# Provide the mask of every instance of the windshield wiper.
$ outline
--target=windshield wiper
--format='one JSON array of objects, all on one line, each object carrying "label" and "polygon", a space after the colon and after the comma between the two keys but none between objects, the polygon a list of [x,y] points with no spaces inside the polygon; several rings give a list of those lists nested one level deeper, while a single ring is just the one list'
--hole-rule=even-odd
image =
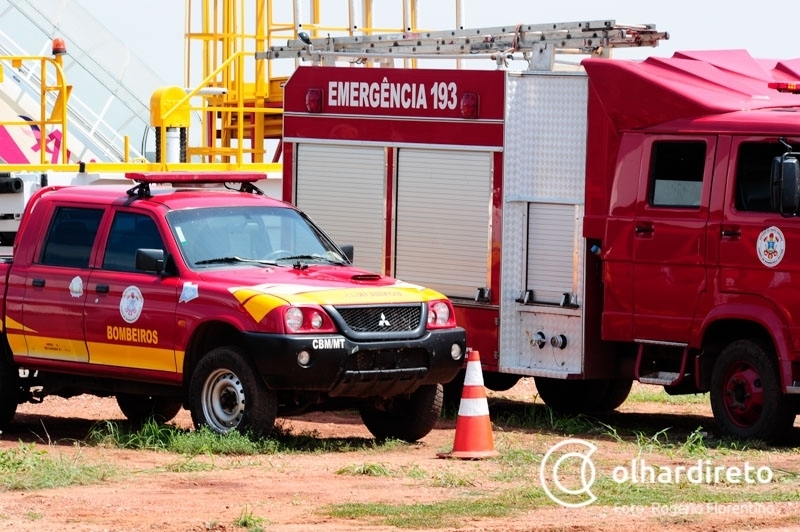
[{"label": "windshield wiper", "polygon": [[315,254],[311,255],[307,254],[305,255],[297,255],[284,257],[280,257],[278,260],[282,261],[285,260],[316,260],[323,261],[327,263],[341,265],[346,265],[350,264],[343,260],[339,260],[324,256],[325,255]]},{"label": "windshield wiper", "polygon": [[233,256],[229,257],[223,257],[210,259],[206,259],[194,262],[195,265],[219,264],[242,263],[253,263],[267,265],[277,265],[276,261],[272,260],[261,260],[237,257],[238,256]]}]

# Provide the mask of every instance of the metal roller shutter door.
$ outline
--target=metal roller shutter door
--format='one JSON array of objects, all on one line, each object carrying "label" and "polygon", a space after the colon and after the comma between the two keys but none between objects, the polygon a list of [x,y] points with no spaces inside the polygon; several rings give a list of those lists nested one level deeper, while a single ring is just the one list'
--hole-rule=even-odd
[{"label": "metal roller shutter door", "polygon": [[357,266],[376,272],[383,272],[384,205],[385,189],[385,149],[380,147],[347,146],[323,144],[298,144],[296,154],[297,174],[295,196],[296,205],[305,212],[339,245],[352,244],[355,248],[354,261]]},{"label": "metal roller shutter door", "polygon": [[491,178],[491,153],[454,150],[410,149],[399,149],[398,159],[395,274],[399,279],[433,288],[451,297],[474,299],[478,287],[487,287],[490,228]]}]

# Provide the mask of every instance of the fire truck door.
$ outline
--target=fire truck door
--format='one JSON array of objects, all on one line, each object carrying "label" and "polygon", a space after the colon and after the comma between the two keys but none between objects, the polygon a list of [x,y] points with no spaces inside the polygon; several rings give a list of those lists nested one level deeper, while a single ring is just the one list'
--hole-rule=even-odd
[{"label": "fire truck door", "polygon": [[645,140],[640,179],[647,179],[646,186],[639,186],[638,200],[633,229],[634,337],[639,340],[682,343],[688,343],[691,323],[700,293],[706,289],[706,226],[708,222],[713,166],[714,138],[690,137],[671,138],[659,137]]},{"label": "fire truck door", "polygon": [[136,370],[175,373],[176,363],[173,338],[178,291],[178,276],[164,276],[135,270],[135,254],[137,248],[166,249],[154,221],[147,214],[121,211],[117,211],[114,217],[104,249],[101,264],[91,274],[87,288],[86,311],[86,335],[90,363]]},{"label": "fire truck door", "polygon": [[[744,139],[734,138],[731,152],[736,154],[735,166],[732,170],[733,179],[728,179],[721,229],[716,233],[719,243],[720,278],[719,285],[721,292],[756,296],[753,300],[769,300],[774,308],[780,308],[789,316],[800,316],[800,295],[796,281],[800,272],[800,266],[795,258],[800,247],[800,234],[797,230],[797,217],[785,217],[772,209],[770,198],[770,171],[773,158],[783,154],[787,149],[774,139],[748,137]],[[795,321],[790,327],[791,336],[795,346],[800,346],[800,330]],[[799,139],[789,139],[790,144],[797,145]]]},{"label": "fire truck door", "polygon": [[[86,363],[88,356],[84,336],[84,303],[93,247],[104,209],[73,207],[57,207],[54,213],[40,256],[28,270],[22,302],[22,320],[27,354],[32,357],[69,362]],[[15,352],[22,353],[18,348],[14,348]]]}]

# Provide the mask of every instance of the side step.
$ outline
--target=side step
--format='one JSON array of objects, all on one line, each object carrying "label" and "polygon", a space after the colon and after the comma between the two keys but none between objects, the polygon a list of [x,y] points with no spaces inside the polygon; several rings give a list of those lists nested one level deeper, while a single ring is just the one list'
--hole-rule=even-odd
[{"label": "side step", "polygon": [[675,372],[671,372],[660,371],[641,376],[638,377],[639,382],[646,384],[662,385],[667,386],[672,386],[678,384],[682,379],[681,373]]},{"label": "side step", "polygon": [[675,386],[681,383],[687,375],[687,368],[689,357],[689,347],[681,344],[672,344],[668,345],[647,343],[639,343],[635,366],[635,378],[641,383],[668,386]]}]

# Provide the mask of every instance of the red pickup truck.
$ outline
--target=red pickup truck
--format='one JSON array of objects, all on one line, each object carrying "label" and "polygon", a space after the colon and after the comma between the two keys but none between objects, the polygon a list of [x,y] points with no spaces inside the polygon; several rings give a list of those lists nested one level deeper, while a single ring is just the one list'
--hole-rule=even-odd
[{"label": "red pickup truck", "polygon": [[[353,267],[351,257],[297,208],[264,195],[252,185],[261,175],[129,174],[136,186],[45,187],[31,198],[25,209],[12,256],[0,264],[5,282],[1,304],[5,351],[0,364],[0,427],[8,425],[20,403],[52,395],[67,397],[85,393],[115,397],[122,411],[130,420],[172,419],[183,406],[190,410],[194,424],[222,433],[233,430],[264,435],[272,429],[276,416],[316,409],[358,408],[365,425],[377,437],[415,441],[430,432],[440,413],[443,387],[462,367],[466,341],[464,329],[456,326],[452,305],[441,293]],[[235,189],[207,188],[222,181],[238,183]]]}]

